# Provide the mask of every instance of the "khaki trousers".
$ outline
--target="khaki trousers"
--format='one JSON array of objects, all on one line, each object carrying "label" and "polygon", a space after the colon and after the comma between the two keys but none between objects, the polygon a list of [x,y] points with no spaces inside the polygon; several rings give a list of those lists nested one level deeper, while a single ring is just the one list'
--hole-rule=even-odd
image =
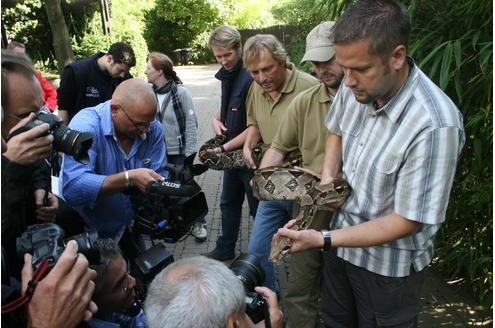
[{"label": "khaki trousers", "polygon": [[[317,326],[320,294],[320,281],[322,270],[322,255],[320,250],[316,249],[289,255],[289,273],[287,291],[285,297],[285,314],[287,318],[287,328],[313,328]],[[318,211],[309,228],[317,230],[328,229],[332,213],[327,211]]]}]

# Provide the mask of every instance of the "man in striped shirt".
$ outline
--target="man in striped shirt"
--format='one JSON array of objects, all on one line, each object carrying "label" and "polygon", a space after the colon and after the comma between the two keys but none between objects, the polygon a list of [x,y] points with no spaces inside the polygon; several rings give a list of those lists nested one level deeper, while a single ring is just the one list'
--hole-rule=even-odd
[{"label": "man in striped shirt", "polygon": [[337,94],[325,123],[330,133],[327,139],[321,184],[328,183],[341,169],[353,192],[344,204],[332,204],[337,210],[330,225],[330,231],[309,230],[297,232],[281,229],[278,233],[296,241],[290,251],[295,252],[310,248],[324,248],[324,266],[321,303],[324,325],[330,327],[416,327],[420,305],[419,300],[424,277],[424,268],[432,261],[435,235],[443,223],[458,158],[465,140],[461,115],[452,101],[421,71],[407,54],[411,23],[406,8],[392,0],[361,0],[347,10],[335,24],[334,45],[337,61],[343,68],[345,75],[344,83]]}]

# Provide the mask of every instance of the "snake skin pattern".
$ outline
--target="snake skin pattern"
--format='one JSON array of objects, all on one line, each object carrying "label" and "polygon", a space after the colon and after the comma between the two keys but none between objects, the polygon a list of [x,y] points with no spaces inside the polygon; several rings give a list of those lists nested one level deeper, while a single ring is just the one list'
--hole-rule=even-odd
[{"label": "snake skin pattern", "polygon": [[[331,183],[324,185],[319,185],[318,181],[315,177],[313,184],[305,193],[295,197],[294,200],[298,201],[300,206],[298,214],[295,218],[296,222],[290,229],[297,231],[307,229],[314,217],[318,208],[326,204],[344,201],[349,195],[351,190],[345,180],[338,178],[334,179]],[[273,238],[271,245],[271,251],[268,259],[273,263],[279,263],[289,252],[293,244],[293,240],[283,236]],[[274,170],[274,175],[266,182],[265,187],[278,177],[278,175],[285,176],[285,174],[277,173],[281,170]],[[258,185],[258,190],[264,189]],[[305,184],[301,189],[306,188],[307,184]],[[303,174],[298,177],[305,176]],[[268,172],[263,173],[268,174]]]},{"label": "snake skin pattern", "polygon": [[[247,169],[247,167],[244,160],[242,148],[230,152],[222,153],[218,153],[208,152],[207,150],[219,147],[225,143],[227,136],[224,134],[220,134],[209,140],[201,146],[198,152],[198,157],[200,161],[211,169],[217,170],[234,169]],[[259,143],[252,149],[252,157],[256,166],[259,166],[262,158],[264,154],[270,145]],[[288,154],[284,160],[292,166],[300,165],[302,161],[302,157],[300,151],[298,150]]]},{"label": "snake skin pattern", "polygon": [[[325,185],[319,185],[319,179],[310,174],[291,168],[302,164],[302,154],[298,150],[288,154],[280,166],[255,170],[253,178],[253,191],[256,197],[261,200],[296,200],[300,202],[299,214],[296,218],[297,222],[291,229],[296,230],[304,230],[310,225],[319,206],[345,200],[351,192],[347,183],[340,177],[335,179],[332,183]],[[215,153],[206,151],[221,146],[226,142],[226,134],[216,136],[205,143],[198,152],[199,160],[213,170],[238,169],[246,169],[242,149],[237,150],[226,153]],[[274,263],[280,262],[288,253],[293,243],[291,239],[284,237],[279,237],[273,240],[269,260]],[[259,143],[252,150],[253,160],[258,167],[269,145]]]}]

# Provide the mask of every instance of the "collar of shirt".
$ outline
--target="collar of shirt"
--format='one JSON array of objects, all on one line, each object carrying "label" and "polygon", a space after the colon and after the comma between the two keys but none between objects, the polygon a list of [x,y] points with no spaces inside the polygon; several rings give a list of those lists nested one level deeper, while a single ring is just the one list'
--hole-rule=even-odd
[{"label": "collar of shirt", "polygon": [[405,109],[407,104],[412,96],[416,84],[418,80],[418,73],[419,71],[413,59],[408,56],[407,61],[410,67],[410,73],[406,81],[401,87],[397,93],[386,105],[381,108],[377,110],[376,109],[373,103],[367,104],[368,110],[370,115],[375,116],[385,113],[389,118],[392,122],[396,122],[399,118]]}]

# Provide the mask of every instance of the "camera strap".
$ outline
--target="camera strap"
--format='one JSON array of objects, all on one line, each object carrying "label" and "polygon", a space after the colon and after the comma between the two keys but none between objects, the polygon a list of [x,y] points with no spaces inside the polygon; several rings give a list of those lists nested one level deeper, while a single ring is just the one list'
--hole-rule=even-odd
[{"label": "camera strap", "polygon": [[24,295],[20,296],[12,302],[2,305],[1,310],[1,314],[8,313],[13,311],[23,306],[30,301],[33,295],[38,282],[46,275],[50,266],[52,261],[44,257],[40,263],[34,270],[32,280],[29,281]]}]

